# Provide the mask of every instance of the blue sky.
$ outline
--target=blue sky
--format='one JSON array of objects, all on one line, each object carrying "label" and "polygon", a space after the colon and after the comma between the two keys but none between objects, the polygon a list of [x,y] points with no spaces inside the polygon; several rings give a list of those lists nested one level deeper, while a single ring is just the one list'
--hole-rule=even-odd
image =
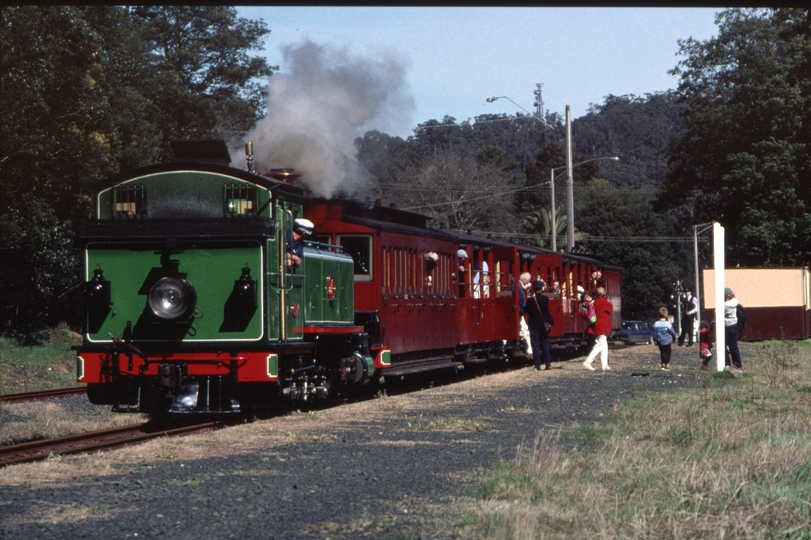
[{"label": "blue sky", "polygon": [[370,7],[317,7],[254,6],[238,8],[238,16],[264,20],[270,29],[263,53],[272,65],[280,65],[280,75],[291,69],[291,59],[281,52],[283,47],[294,48],[307,41],[333,49],[340,55],[376,63],[385,58],[397,64],[403,75],[398,84],[396,108],[400,112],[394,119],[375,116],[363,129],[378,129],[393,135],[408,136],[418,123],[451,115],[459,122],[486,113],[514,113],[521,110],[507,100],[486,103],[487,96],[508,96],[526,109],[533,110],[535,83],[542,83],[544,109],[563,114],[567,104],[571,106],[573,119],[586,114],[590,105],[603,103],[605,95],[643,95],[677,87],[677,78],[667,73],[679,61],[677,40],[691,38],[703,41],[717,35],[715,16],[719,8],[576,8]]}]

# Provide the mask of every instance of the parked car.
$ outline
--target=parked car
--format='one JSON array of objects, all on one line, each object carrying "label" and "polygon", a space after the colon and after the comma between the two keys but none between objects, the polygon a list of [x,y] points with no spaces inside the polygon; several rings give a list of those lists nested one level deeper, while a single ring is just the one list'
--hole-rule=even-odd
[{"label": "parked car", "polygon": [[653,342],[652,335],[652,328],[646,321],[622,321],[621,326],[622,330],[621,335],[623,341],[627,341],[630,344],[650,344]]}]

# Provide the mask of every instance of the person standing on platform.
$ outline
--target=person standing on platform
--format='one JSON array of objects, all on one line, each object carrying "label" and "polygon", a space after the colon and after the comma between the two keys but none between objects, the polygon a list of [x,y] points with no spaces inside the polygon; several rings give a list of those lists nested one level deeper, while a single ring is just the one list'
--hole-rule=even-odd
[{"label": "person standing on platform", "polygon": [[678,338],[677,346],[683,346],[686,338],[688,343],[687,346],[692,346],[694,339],[694,325],[698,312],[698,304],[695,297],[691,295],[691,289],[685,289],[685,296],[682,302],[681,332]]},{"label": "person standing on platform", "polygon": [[525,318],[527,300],[531,293],[531,275],[528,271],[519,275],[518,289],[520,316],[519,325],[519,332],[520,340],[523,345],[524,351],[528,358],[533,355],[533,349],[530,336],[529,328]]},{"label": "person standing on platform", "polygon": [[541,354],[543,358],[546,370],[551,369],[551,350],[549,342],[549,335],[554,321],[548,307],[548,299],[543,293],[546,289],[546,284],[541,279],[532,283],[532,295],[527,300],[525,310],[529,317],[529,327],[530,339],[533,351],[533,358],[536,370],[541,370]]},{"label": "person standing on platform", "polygon": [[612,332],[611,314],[613,310],[613,305],[606,297],[606,289],[603,287],[598,287],[595,292],[596,297],[593,302],[594,307],[597,319],[595,323],[588,328],[587,333],[592,334],[596,336],[594,346],[591,352],[583,363],[584,368],[593,371],[596,369],[592,367],[593,360],[599,355],[601,360],[602,370],[611,370],[608,361],[608,346],[607,335]]},{"label": "person standing on platform", "polygon": [[654,343],[658,346],[660,353],[661,370],[665,371],[669,371],[669,363],[671,358],[672,342],[676,339],[676,335],[671,323],[668,321],[668,312],[667,308],[663,307],[658,310],[659,320],[653,325],[653,337]]},{"label": "person standing on platform", "polygon": [[727,362],[731,362],[735,372],[742,372],[742,363],[738,345],[738,328],[737,311],[738,301],[733,291],[729,288],[724,288],[724,320],[726,344],[728,353]]}]

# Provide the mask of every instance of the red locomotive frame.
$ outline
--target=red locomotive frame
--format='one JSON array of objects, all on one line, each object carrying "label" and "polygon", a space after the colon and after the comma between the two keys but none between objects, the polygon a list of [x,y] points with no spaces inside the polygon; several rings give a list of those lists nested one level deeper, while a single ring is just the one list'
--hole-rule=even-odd
[{"label": "red locomotive frame", "polygon": [[[594,259],[427,227],[427,217],[411,212],[348,200],[305,199],[305,214],[316,225],[316,240],[341,247],[355,258],[355,300],[356,324],[367,329],[373,356],[390,351],[391,363],[382,373],[391,376],[485,361],[495,357],[519,356],[519,303],[514,284],[522,272],[529,271],[533,280],[540,278],[549,284],[559,280],[563,293],[546,293],[555,322],[551,335],[553,351],[583,351],[586,345],[586,323],[578,312],[577,287],[591,292],[599,285],[604,286],[613,305],[612,326],[618,332],[621,321],[621,268],[604,265]],[[603,273],[598,284],[592,277],[597,270]],[[463,249],[468,257],[460,259],[456,253]]]}]

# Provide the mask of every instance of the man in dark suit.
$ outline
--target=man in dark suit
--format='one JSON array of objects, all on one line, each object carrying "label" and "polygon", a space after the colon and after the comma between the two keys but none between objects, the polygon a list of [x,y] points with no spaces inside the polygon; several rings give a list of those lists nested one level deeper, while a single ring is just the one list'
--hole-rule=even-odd
[{"label": "man in dark suit", "polygon": [[683,346],[686,337],[688,342],[687,346],[692,346],[694,337],[693,327],[698,313],[698,305],[695,297],[691,296],[691,289],[685,289],[685,296],[682,302],[682,308],[681,331],[677,342],[678,346]]},{"label": "man in dark suit", "polygon": [[546,290],[546,284],[541,279],[532,283],[532,294],[526,301],[525,311],[529,316],[529,330],[534,362],[536,370],[541,370],[541,355],[543,355],[545,369],[551,369],[551,351],[549,341],[549,334],[554,321],[548,307],[548,299],[542,292]]}]

